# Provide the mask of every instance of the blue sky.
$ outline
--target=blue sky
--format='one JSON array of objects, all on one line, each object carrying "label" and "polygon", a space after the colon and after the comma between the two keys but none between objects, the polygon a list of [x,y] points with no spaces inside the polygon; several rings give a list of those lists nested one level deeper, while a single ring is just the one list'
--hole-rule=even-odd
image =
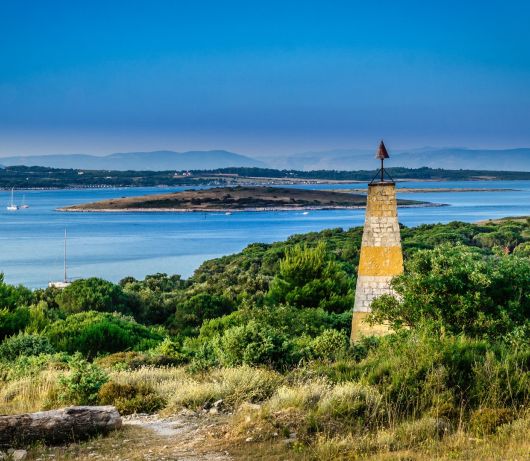
[{"label": "blue sky", "polygon": [[44,153],[108,153],[116,151],[167,149],[181,150],[223,148],[250,154],[273,154],[321,149],[373,147],[382,136],[394,148],[425,146],[513,147],[530,145],[530,2],[526,1],[281,1],[48,1],[44,2],[0,0],[0,155]]}]

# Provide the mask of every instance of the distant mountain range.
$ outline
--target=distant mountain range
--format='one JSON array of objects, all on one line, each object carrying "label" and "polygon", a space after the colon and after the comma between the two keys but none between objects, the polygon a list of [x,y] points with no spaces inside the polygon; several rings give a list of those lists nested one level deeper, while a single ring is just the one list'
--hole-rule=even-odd
[{"label": "distant mountain range", "polygon": [[[386,162],[387,166],[414,168],[425,167],[451,169],[469,169],[515,171],[530,171],[530,148],[504,149],[489,150],[483,149],[451,148],[426,148],[390,152],[390,159]],[[300,153],[282,157],[272,158],[266,163],[270,166],[281,169],[312,170],[358,170],[367,169],[372,170],[378,166],[374,158],[375,150],[344,149],[316,152]]]},{"label": "distant mountain range", "polygon": [[[282,169],[305,170],[371,170],[377,168],[378,164],[374,158],[374,150],[356,149],[342,149],[325,151],[301,153],[279,156],[262,156],[255,158],[223,150],[176,152],[168,151],[117,153],[104,156],[83,155],[79,154],[67,155],[15,156],[0,159],[0,164],[7,166],[19,165],[82,169],[109,170],[188,170],[199,169],[203,170],[232,167],[266,167]],[[483,149],[451,148],[436,148],[426,147],[422,148],[390,152],[391,158],[386,162],[389,166],[413,168],[424,167],[451,169],[472,169],[504,171],[530,171],[530,148],[504,149],[489,150]]]},{"label": "distant mountain range", "polygon": [[27,156],[16,156],[0,158],[0,164],[7,166],[21,165],[32,166],[41,166],[57,168],[89,169],[98,170],[151,170],[155,171],[168,170],[209,169],[232,167],[262,167],[266,166],[264,162],[246,156],[222,150],[214,150],[210,151],[192,151],[184,152],[164,151],[117,153],[104,156],[77,154]]}]

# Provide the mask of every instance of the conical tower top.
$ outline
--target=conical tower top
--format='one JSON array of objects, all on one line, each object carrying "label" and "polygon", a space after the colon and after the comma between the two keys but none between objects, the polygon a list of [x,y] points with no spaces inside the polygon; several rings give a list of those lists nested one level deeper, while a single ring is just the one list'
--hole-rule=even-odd
[{"label": "conical tower top", "polygon": [[389,158],[389,155],[386,148],[384,143],[382,139],[381,141],[378,150],[376,154],[376,159],[380,159],[381,160]]}]

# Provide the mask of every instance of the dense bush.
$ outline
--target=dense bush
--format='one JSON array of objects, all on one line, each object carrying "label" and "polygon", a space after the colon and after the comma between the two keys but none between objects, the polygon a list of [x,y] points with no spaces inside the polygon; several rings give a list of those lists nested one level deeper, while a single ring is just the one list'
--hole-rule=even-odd
[{"label": "dense bush", "polygon": [[135,314],[133,307],[130,300],[119,285],[94,277],[86,279],[76,280],[57,294],[56,299],[57,303],[62,310],[69,313],[77,313],[87,311],[112,312],[119,312],[129,314]]},{"label": "dense bush", "polygon": [[98,402],[103,405],[114,405],[121,415],[126,415],[136,413],[153,413],[164,407],[166,403],[164,399],[157,394],[150,386],[143,385],[120,384],[110,381],[101,386],[98,392]]},{"label": "dense bush", "polygon": [[188,339],[184,341],[183,352],[193,360],[195,366],[203,367],[218,364],[241,364],[266,365],[278,368],[286,368],[314,358],[331,359],[344,353],[347,341],[346,337],[351,324],[351,311],[338,314],[326,312],[322,309],[294,309],[287,306],[281,306],[273,308],[243,309],[223,317],[204,322],[197,339]]},{"label": "dense bush", "polygon": [[78,354],[75,354],[69,362],[70,371],[62,375],[59,381],[60,387],[59,400],[67,404],[84,405],[92,405],[97,403],[98,393],[100,389],[109,379],[107,374],[99,367],[93,363],[89,363]]},{"label": "dense bush", "polygon": [[183,290],[189,284],[178,275],[173,275],[169,276],[164,273],[159,273],[146,276],[142,282],[130,277],[125,278],[120,281],[120,285],[123,289],[125,294],[129,297],[128,303],[134,306],[134,311],[136,320],[145,324],[163,324],[168,322],[174,314],[176,305],[181,301],[184,296]]},{"label": "dense bush", "polygon": [[18,332],[22,331],[29,325],[31,316],[29,307],[20,306],[13,309],[12,310],[5,308],[0,309],[0,340],[18,333]]},{"label": "dense bush", "polygon": [[209,320],[229,314],[233,309],[232,303],[222,296],[211,295],[207,293],[201,293],[191,297],[178,305],[176,309],[175,317],[172,325],[180,335],[187,336],[198,334],[199,329],[205,320]]},{"label": "dense bush", "polygon": [[117,314],[88,311],[70,315],[66,319],[56,321],[44,330],[44,335],[48,337],[51,343],[57,350],[71,353],[78,352],[88,356],[93,357],[99,354],[117,352],[130,349],[141,350],[149,349],[162,340],[161,335],[150,329],[136,322],[132,318]]},{"label": "dense bush", "polygon": [[21,285],[15,286],[8,284],[4,282],[4,274],[0,272],[0,309],[14,310],[16,308],[22,306],[27,306],[31,304],[33,300],[33,295],[31,291]]},{"label": "dense bush", "polygon": [[475,410],[471,415],[470,420],[470,428],[472,432],[479,436],[484,436],[493,433],[500,426],[515,420],[515,412],[509,408],[486,408],[488,407]]},{"label": "dense bush", "polygon": [[220,363],[225,366],[250,365],[258,365],[263,364],[275,367],[280,367],[291,364],[294,358],[292,354],[292,345],[288,340],[286,335],[271,327],[260,324],[252,320],[245,325],[235,326],[226,330],[222,336],[218,337],[214,343],[214,349],[217,357]]},{"label": "dense bush", "polygon": [[506,346],[492,344],[486,341],[452,336],[440,337],[430,329],[417,331],[405,331],[381,339],[378,347],[371,350],[366,358],[353,367],[354,371],[347,379],[360,379],[368,384],[376,386],[398,415],[410,415],[428,413],[438,416],[448,416],[455,417],[462,406],[472,409],[485,405],[518,408],[526,406],[530,401],[530,351],[515,351]]},{"label": "dense bush", "polygon": [[528,322],[530,315],[530,260],[511,256],[484,256],[465,246],[444,244],[432,250],[417,251],[405,264],[405,273],[393,279],[392,285],[399,297],[383,296],[372,303],[372,320],[376,322],[390,322],[395,329],[402,326],[415,327],[426,321],[434,323],[442,330],[453,333],[463,333],[473,336],[482,336],[499,337]]},{"label": "dense bush", "polygon": [[51,354],[55,352],[49,341],[46,337],[38,335],[18,334],[18,335],[7,338],[0,345],[0,360],[14,360],[20,356],[30,356],[44,354]]},{"label": "dense bush", "polygon": [[279,272],[272,281],[268,296],[271,304],[286,304],[294,307],[305,308],[321,308],[330,312],[342,312],[349,309],[353,302],[352,291],[352,281],[336,261],[330,257],[323,242],[312,248],[298,245],[287,251],[285,258],[280,263]]}]

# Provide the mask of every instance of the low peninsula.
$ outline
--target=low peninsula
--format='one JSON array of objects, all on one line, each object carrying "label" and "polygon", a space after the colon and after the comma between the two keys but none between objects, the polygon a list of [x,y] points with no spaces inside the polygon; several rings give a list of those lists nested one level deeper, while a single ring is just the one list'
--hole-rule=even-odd
[{"label": "low peninsula", "polygon": [[[60,208],[59,211],[78,212],[203,212],[270,211],[307,210],[361,208],[366,205],[366,195],[320,190],[301,189],[297,188],[265,187],[253,186],[251,187],[227,187],[196,190],[188,190],[179,192],[112,199]],[[398,206],[438,206],[431,203],[412,200],[404,200],[398,199]]]}]

